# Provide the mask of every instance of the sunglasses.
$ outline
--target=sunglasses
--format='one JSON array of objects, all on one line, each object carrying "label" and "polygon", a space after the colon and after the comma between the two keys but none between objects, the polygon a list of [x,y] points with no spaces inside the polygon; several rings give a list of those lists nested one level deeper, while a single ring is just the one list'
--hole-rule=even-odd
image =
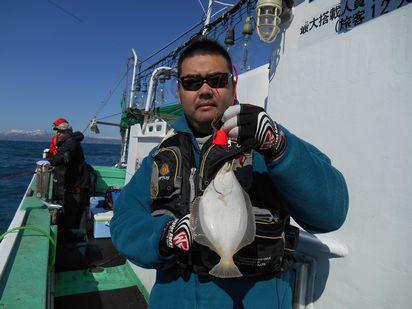
[{"label": "sunglasses", "polygon": [[229,73],[212,73],[205,76],[197,75],[189,75],[180,77],[180,83],[184,89],[190,91],[194,91],[198,90],[202,87],[205,82],[212,88],[224,88],[228,86],[229,80],[233,75]]}]

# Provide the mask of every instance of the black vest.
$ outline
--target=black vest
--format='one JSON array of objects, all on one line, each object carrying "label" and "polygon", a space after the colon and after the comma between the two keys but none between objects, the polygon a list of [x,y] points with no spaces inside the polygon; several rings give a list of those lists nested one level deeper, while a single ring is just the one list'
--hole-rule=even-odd
[{"label": "black vest", "polygon": [[[214,178],[219,169],[228,161],[233,161],[234,172],[239,182],[248,194],[252,202],[256,225],[256,234],[255,241],[238,251],[234,256],[235,263],[244,276],[254,276],[289,271],[293,265],[293,252],[297,244],[299,229],[289,224],[289,215],[282,206],[283,204],[281,197],[267,173],[259,173],[253,170],[253,152],[233,142],[228,148],[212,144],[212,139],[208,140],[202,148],[199,168],[196,169],[190,134],[179,132],[167,138],[159,144],[158,149],[153,155],[153,166],[151,186],[152,206],[152,216],[166,214],[179,217],[189,213],[190,206],[195,198],[201,196],[208,185]],[[179,250],[176,261],[166,267],[184,272],[189,270],[206,276],[210,269],[218,263],[220,258],[216,253],[207,247],[194,242],[189,253]]]}]

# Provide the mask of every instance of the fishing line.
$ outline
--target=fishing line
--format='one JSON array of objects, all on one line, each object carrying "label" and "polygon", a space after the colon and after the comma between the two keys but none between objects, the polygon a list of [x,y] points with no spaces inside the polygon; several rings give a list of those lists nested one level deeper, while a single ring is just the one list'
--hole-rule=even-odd
[{"label": "fishing line", "polygon": [[[173,40],[151,55],[149,56],[145,59],[141,61],[141,64],[145,63],[147,61],[164,50],[171,45],[184,36],[203,23],[203,19],[202,21],[194,25],[185,32],[177,37]],[[174,52],[170,53],[168,55],[149,67],[140,72],[140,74],[150,69],[154,66],[158,64],[160,62],[174,55]]]},{"label": "fishing line", "polygon": [[33,172],[21,172],[23,173],[13,174],[9,175],[0,177],[0,179],[4,180],[8,180],[12,179],[16,177],[27,176],[33,175],[35,173]]},{"label": "fishing line", "polygon": [[116,116],[122,114],[122,112],[118,112],[120,113],[116,113],[108,116],[102,117],[98,119],[95,120],[102,120]]},{"label": "fishing line", "polygon": [[106,97],[101,103],[101,105],[96,112],[94,116],[95,119],[97,116],[105,106],[113,95],[115,91],[119,86],[121,82],[125,79],[129,72],[130,68],[130,66],[128,66],[127,70],[123,75],[119,81],[109,90],[109,92]]},{"label": "fishing line", "polygon": [[[131,65],[127,65],[127,67],[126,71],[122,76],[109,91],[109,92],[104,100],[102,101],[100,106],[95,113],[93,118],[96,119],[98,115],[106,105],[109,101],[123,80],[128,76],[130,69]],[[90,121],[82,132],[84,133],[89,127],[90,125]]]},{"label": "fishing line", "polygon": [[[233,15],[238,11],[241,11],[245,9],[243,6],[249,0],[242,0],[234,5],[226,12],[220,17],[216,19],[207,25],[205,29],[209,31],[217,27],[226,19]],[[196,33],[190,38],[185,42],[165,56],[153,64],[141,71],[140,74],[145,72],[151,70],[160,63],[171,57],[175,57],[180,51],[191,43],[193,39],[202,35],[202,30],[201,32]],[[146,61],[159,53],[179,39],[184,35],[185,35],[204,22],[203,20],[192,27],[179,37],[144,60],[143,59],[142,63]],[[236,24],[238,24],[241,20],[239,18]]]},{"label": "fishing line", "polygon": [[206,12],[206,11],[201,1],[199,0],[198,1],[198,2],[200,5],[203,11],[204,15],[202,16],[205,16]]},{"label": "fishing line", "polygon": [[[235,24],[236,26],[241,20],[241,16],[247,8],[243,7],[247,0],[242,0],[233,6],[226,12],[223,15],[207,25],[205,30],[209,31],[215,28],[222,27],[222,21],[233,15],[239,10],[239,18],[236,19]],[[191,43],[193,39],[201,35],[201,31],[194,34],[185,42],[162,58],[139,72],[140,78],[144,78],[151,74],[150,70],[154,68],[154,67],[172,57],[176,57],[181,50]],[[140,66],[141,65],[160,53],[186,35],[204,23],[205,17],[201,21],[191,27],[182,34],[177,37],[157,51],[145,59],[140,62]],[[97,118],[98,115],[106,105],[113,95],[115,91],[119,86],[122,81],[127,77],[131,66],[127,64],[127,71],[121,78],[110,90],[106,98],[102,101],[100,106],[95,113],[94,118]],[[89,122],[83,132],[85,132],[90,125]],[[213,16],[217,15],[215,13]]]},{"label": "fishing line", "polygon": [[83,22],[83,20],[78,17],[60,5],[50,0],[48,0],[49,3],[55,6],[61,10],[61,11],[75,19],[80,22]]}]

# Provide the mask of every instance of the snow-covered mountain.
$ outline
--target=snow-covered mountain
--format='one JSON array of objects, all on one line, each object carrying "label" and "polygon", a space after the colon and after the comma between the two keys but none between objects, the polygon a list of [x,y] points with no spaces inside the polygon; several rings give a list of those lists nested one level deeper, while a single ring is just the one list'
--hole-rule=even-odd
[{"label": "snow-covered mountain", "polygon": [[[13,130],[0,131],[0,140],[12,140],[35,141],[50,141],[54,133],[55,132],[48,132],[44,130],[40,130],[26,131],[22,130],[12,129]],[[102,137],[93,137],[85,136],[84,143],[103,143],[116,144],[121,142],[120,138]]]}]

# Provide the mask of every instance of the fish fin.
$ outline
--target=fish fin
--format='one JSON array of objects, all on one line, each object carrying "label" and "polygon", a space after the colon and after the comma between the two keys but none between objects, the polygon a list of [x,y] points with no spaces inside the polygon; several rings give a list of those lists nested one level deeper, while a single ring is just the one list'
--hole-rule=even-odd
[{"label": "fish fin", "polygon": [[221,259],[220,262],[212,268],[209,272],[210,275],[220,278],[230,278],[241,277],[243,276],[238,268],[235,264],[234,265],[233,259],[231,264],[223,263]]},{"label": "fish fin", "polygon": [[190,207],[190,226],[193,239],[195,241],[200,244],[204,245],[208,247],[212,250],[216,252],[217,252],[216,248],[206,236],[201,224],[200,217],[200,207],[199,209],[200,201],[201,197],[197,197],[193,202]]},{"label": "fish fin", "polygon": [[243,190],[242,190],[246,204],[248,220],[247,223],[247,227],[243,238],[238,247],[237,251],[253,242],[255,240],[256,232],[256,228],[255,219],[253,211],[252,203],[251,203],[249,195]]}]

